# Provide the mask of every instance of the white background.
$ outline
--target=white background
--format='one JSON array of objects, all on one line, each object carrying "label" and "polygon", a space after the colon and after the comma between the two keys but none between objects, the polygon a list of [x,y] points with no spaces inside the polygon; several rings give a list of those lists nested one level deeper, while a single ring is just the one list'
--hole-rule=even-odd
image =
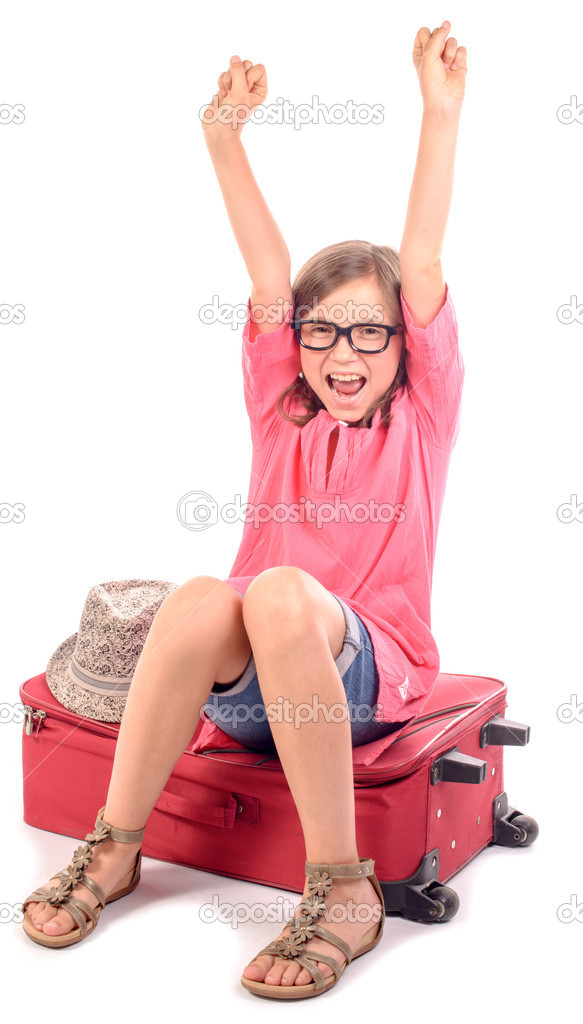
[{"label": "white background", "polygon": [[[581,522],[561,523],[556,510],[575,493],[582,502],[580,401],[583,323],[561,324],[556,311],[574,295],[582,302],[581,260],[583,123],[561,124],[556,110],[583,92],[580,50],[583,15],[576,3],[401,4],[296,3],[293,8],[225,2],[218,7],[185,3],[3,3],[0,103],[25,105],[25,123],[0,125],[3,188],[0,303],[25,305],[25,322],[0,325],[3,439],[0,502],[24,505],[25,520],[0,524],[2,656],[0,701],[18,703],[20,683],[43,671],[54,649],[77,629],[86,594],[94,583],[130,577],[184,581],[199,574],[227,577],[241,539],[242,523],[195,532],[180,524],[175,507],[188,490],[206,490],[221,504],[247,495],[251,450],[240,363],[240,330],[202,324],[198,312],[217,293],[226,304],[246,303],[250,287],[201,133],[198,110],[209,101],[232,53],[267,66],[270,101],[383,104],[383,125],[246,126],[242,137],[257,180],[287,241],[294,275],[311,254],[333,242],[357,237],[399,248],[417,147],[422,102],[410,53],[417,28],[452,21],[451,33],[467,48],[469,69],[457,151],[454,192],[442,260],[457,315],[466,373],[461,431],[451,464],[435,564],[432,623],[444,671],[495,676],[509,684],[507,717],[531,724],[530,746],[506,750],[506,787],[511,803],[539,820],[540,840],[524,851],[489,848],[453,880],[462,904],[454,921],[433,928],[389,917],[382,946],[350,968],[327,1002],[347,1018],[368,997],[384,1016],[449,1022],[463,1015],[473,1021],[529,1019],[534,1009],[559,1015],[576,1012],[583,922],[560,923],[556,909],[574,893],[582,904],[580,790],[582,722],[561,723],[556,709],[573,695],[583,703],[580,650]],[[247,994],[238,983],[242,967],[276,932],[271,925],[202,925],[197,910],[217,890],[224,900],[272,898],[276,891],[146,859],[141,886],[130,900],[107,907],[97,935],[58,955],[30,942],[16,923],[1,926],[2,959],[19,1014],[53,1020],[95,1012],[164,1012],[170,1004],[176,1016],[233,1010],[244,1020],[271,1012],[274,1004]],[[15,904],[69,861],[75,841],[22,823],[21,725],[2,724],[3,825],[1,903]],[[318,1014],[322,1007],[310,1000],[301,1012]],[[147,899],[153,883],[167,898]]]}]

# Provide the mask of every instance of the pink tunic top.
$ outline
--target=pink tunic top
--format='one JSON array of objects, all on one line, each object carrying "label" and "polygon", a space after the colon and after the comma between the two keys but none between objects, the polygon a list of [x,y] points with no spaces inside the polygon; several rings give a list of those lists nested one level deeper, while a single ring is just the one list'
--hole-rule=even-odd
[{"label": "pink tunic top", "polygon": [[[407,382],[396,392],[391,405],[393,417],[388,430],[380,423],[380,408],[375,411],[370,428],[351,428],[322,408],[303,428],[282,418],[275,409],[278,396],[301,372],[300,345],[289,324],[292,309],[277,330],[256,334],[249,299],[242,341],[242,363],[245,403],[249,417],[253,450],[247,514],[239,550],[226,582],[243,596],[253,578],[269,567],[287,565],[303,568],[357,612],[370,633],[379,677],[378,720],[404,721],[420,713],[439,673],[439,653],[431,631],[430,601],[436,540],[451,453],[459,432],[464,366],[458,346],[456,317],[447,284],[444,303],[433,321],[426,328],[416,327],[401,291],[405,328]],[[369,763],[399,735],[395,733],[353,750],[354,763]],[[213,723],[206,720],[193,750],[224,745],[225,734]],[[327,481],[326,472],[329,437],[336,428],[340,432]],[[305,415],[304,406],[286,401],[285,409]],[[238,746],[229,736],[228,745]]]}]

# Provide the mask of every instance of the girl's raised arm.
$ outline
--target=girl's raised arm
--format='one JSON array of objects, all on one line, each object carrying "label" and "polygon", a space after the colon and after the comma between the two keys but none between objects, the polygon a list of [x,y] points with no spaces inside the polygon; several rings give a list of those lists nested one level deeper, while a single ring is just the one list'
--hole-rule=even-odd
[{"label": "girl's raised arm", "polygon": [[403,236],[400,249],[401,285],[403,296],[413,315],[415,326],[424,327],[431,323],[443,305],[445,287],[440,258],[452,194],[455,153],[459,120],[464,95],[467,66],[466,47],[458,47],[456,38],[447,38],[451,23],[444,21],[441,27],[431,32],[424,26],[416,35],[412,58],[418,74],[424,106],[417,160],[409,200]]},{"label": "girl's raised arm", "polygon": [[[242,143],[241,132],[254,107],[263,102],[267,94],[267,81],[264,65],[231,58],[230,69],[219,76],[217,92],[201,117],[205,140],[221,190],[232,229],[252,282],[251,302],[253,318],[259,333],[278,329],[292,302],[290,255],[282,235],[257,184]],[[274,307],[268,322],[264,318],[265,307]]]}]

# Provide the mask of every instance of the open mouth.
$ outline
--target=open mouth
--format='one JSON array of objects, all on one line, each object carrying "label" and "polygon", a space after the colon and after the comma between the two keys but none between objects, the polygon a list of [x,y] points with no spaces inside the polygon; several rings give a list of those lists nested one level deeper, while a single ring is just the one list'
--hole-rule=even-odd
[{"label": "open mouth", "polygon": [[366,378],[361,376],[357,379],[340,381],[328,374],[326,377],[326,382],[335,400],[343,404],[348,404],[353,401],[355,401],[366,383]]}]

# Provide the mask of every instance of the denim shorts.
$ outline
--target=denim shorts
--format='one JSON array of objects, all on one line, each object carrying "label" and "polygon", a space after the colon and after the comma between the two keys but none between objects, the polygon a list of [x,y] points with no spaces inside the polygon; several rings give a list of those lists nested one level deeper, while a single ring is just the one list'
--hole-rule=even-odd
[{"label": "denim shorts", "polygon": [[[335,662],[343,683],[351,727],[352,747],[362,745],[385,736],[403,726],[404,722],[377,722],[374,717],[378,700],[379,680],[370,634],[359,616],[338,595],[334,595],[343,609],[346,622],[346,631],[343,647]],[[277,752],[259,685],[253,653],[249,661],[242,675],[231,684],[215,684],[204,707],[207,717],[224,732],[246,747],[263,751]],[[318,705],[307,701],[291,710],[288,702],[287,720],[300,722],[313,714],[312,708]],[[286,714],[284,698],[280,697],[271,710],[271,715],[277,721]],[[339,720],[347,714],[337,704],[327,711],[331,719]]]}]

